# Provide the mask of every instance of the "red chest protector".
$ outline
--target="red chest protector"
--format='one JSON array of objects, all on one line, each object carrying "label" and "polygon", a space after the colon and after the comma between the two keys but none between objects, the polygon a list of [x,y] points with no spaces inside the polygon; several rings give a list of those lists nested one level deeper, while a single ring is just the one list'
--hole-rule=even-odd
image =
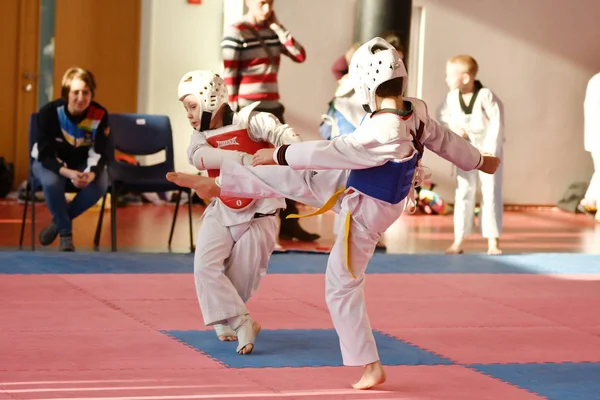
[{"label": "red chest protector", "polygon": [[[264,142],[257,142],[251,139],[246,128],[243,128],[208,137],[206,140],[212,147],[224,150],[229,150],[238,151],[250,154],[254,154],[260,149],[273,147],[270,143]],[[240,210],[246,208],[254,202],[254,199],[243,198],[223,196],[219,196],[219,199],[228,207],[235,210]],[[215,178],[219,176],[221,170],[215,169],[207,170],[209,177]]]}]

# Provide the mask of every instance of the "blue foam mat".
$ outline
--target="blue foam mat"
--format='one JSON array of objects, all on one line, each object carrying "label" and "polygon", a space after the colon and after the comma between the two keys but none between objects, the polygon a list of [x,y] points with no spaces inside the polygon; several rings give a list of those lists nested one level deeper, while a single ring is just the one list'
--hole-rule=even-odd
[{"label": "blue foam mat", "polygon": [[[600,255],[557,253],[536,253],[538,254],[508,255],[493,257],[481,254],[457,255],[452,256],[441,254],[375,254],[369,265],[368,273],[449,274],[479,273],[492,274],[559,274],[563,273],[578,274],[600,273]],[[193,255],[176,253],[113,253],[91,252],[87,253],[17,252],[0,252],[0,274],[59,274],[143,273],[147,274],[160,273],[191,273],[193,269]],[[290,253],[272,254],[268,272],[282,274],[321,274],[325,271],[328,255],[324,254]]]},{"label": "blue foam mat", "polygon": [[600,363],[561,363],[559,364],[536,364],[470,365],[471,368],[543,396],[551,400],[587,400],[600,399]]},{"label": "blue foam mat", "polygon": [[[263,330],[256,339],[256,347],[251,356],[241,356],[236,353],[237,342],[220,342],[216,337],[214,331],[200,331],[196,330],[182,331],[171,330],[162,332],[202,352],[232,368],[268,368],[342,366],[342,361],[338,337],[333,329],[314,329],[312,330]],[[382,364],[387,365],[451,365],[452,361],[376,331],[373,331],[376,341]]]}]

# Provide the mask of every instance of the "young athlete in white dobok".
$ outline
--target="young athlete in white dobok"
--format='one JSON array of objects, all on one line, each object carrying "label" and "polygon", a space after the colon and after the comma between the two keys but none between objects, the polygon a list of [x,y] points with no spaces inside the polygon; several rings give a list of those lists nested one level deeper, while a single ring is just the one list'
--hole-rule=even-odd
[{"label": "young athlete in white dobok", "polygon": [[234,195],[260,198],[274,196],[290,197],[307,204],[322,207],[311,216],[332,208],[343,219],[328,261],[326,272],[326,300],[340,343],[344,366],[364,366],[362,377],[351,386],[357,389],[367,389],[383,383],[386,378],[379,356],[366,309],[364,289],[366,268],[381,235],[402,213],[407,206],[414,207],[413,188],[423,176],[420,160],[425,147],[466,170],[477,169],[493,174],[499,163],[499,158],[483,155],[472,145],[430,118],[425,103],[420,100],[402,97],[407,77],[405,68],[396,50],[383,39],[375,38],[362,45],[353,56],[349,71],[362,104],[369,113],[367,119],[354,133],[327,140],[296,143],[258,151],[254,156],[254,165],[279,164],[254,167],[248,167],[224,161],[218,180],[179,173],[169,173],[167,178],[181,186],[194,188],[204,195]]},{"label": "young athlete in white dobok", "polygon": [[[237,352],[241,354],[248,354],[253,350],[255,337],[261,326],[251,318],[245,304],[258,287],[262,277],[266,274],[269,259],[274,249],[278,231],[277,212],[286,206],[282,198],[265,198],[257,200],[240,196],[216,196],[206,209],[197,238],[194,262],[194,273],[197,294],[205,325],[213,326],[219,339],[225,341],[238,340]],[[210,177],[217,177],[223,160],[229,160],[240,165],[251,165],[252,156],[257,150],[300,141],[299,136],[287,125],[282,124],[271,114],[252,111],[259,103],[251,104],[237,113],[233,112],[227,103],[227,89],[222,78],[209,71],[193,71],[184,75],[179,84],[178,95],[187,112],[187,118],[194,129],[188,150],[189,162],[200,170],[207,170]]]},{"label": "young athlete in white dobok", "polygon": [[[446,64],[446,81],[450,90],[440,110],[440,122],[482,151],[503,158],[504,128],[503,105],[495,94],[477,80],[478,64],[472,56],[460,55],[452,58]],[[457,186],[455,194],[454,217],[454,242],[445,252],[449,254],[463,253],[462,244],[465,238],[471,234],[474,222],[475,203],[478,178],[481,182],[482,200],[479,220],[482,236],[488,240],[488,255],[498,255],[502,253],[499,245],[503,214],[502,187],[502,166],[492,175],[474,171],[466,171],[459,168],[457,174]]]}]

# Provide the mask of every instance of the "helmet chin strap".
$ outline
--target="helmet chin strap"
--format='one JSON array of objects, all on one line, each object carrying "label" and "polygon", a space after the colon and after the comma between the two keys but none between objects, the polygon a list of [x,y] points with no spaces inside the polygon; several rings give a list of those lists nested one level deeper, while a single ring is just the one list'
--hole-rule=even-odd
[{"label": "helmet chin strap", "polygon": [[201,118],[200,131],[210,130],[210,123],[212,118],[212,114],[213,113],[204,111],[202,114]]}]

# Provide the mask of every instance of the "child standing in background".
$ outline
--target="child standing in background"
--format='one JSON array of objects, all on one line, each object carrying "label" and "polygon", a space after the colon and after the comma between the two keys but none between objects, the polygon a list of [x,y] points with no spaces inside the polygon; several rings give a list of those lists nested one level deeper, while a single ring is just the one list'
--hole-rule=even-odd
[{"label": "child standing in background", "polygon": [[[504,129],[504,119],[502,103],[490,89],[485,87],[476,78],[478,71],[478,64],[472,56],[461,55],[451,58],[446,64],[446,81],[450,90],[440,111],[440,122],[472,144],[483,153],[490,154],[502,159],[503,155]],[[498,255],[502,253],[499,242],[502,225],[503,206],[502,199],[502,163],[495,174],[485,174],[475,170],[467,171],[458,168],[454,210],[454,243],[446,250],[446,254],[459,254],[463,252],[462,245],[464,240],[473,230],[475,201],[478,177],[481,181],[482,191],[482,199],[480,219],[480,226],[483,237],[488,239],[488,255]]]}]

